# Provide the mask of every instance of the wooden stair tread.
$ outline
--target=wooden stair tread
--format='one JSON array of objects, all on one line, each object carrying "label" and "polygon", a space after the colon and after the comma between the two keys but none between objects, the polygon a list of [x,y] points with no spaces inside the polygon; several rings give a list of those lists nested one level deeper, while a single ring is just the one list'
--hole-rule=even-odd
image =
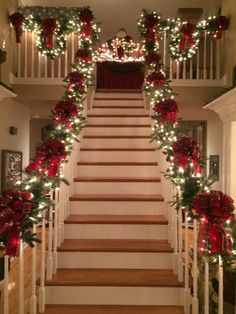
[{"label": "wooden stair tread", "polygon": [[150,139],[152,137],[149,135],[86,135],[82,137],[84,138],[82,139],[87,139],[85,138],[92,139],[98,138],[107,139],[142,139],[146,138]]},{"label": "wooden stair tread", "polygon": [[184,314],[183,307],[179,306],[135,306],[113,305],[65,305],[59,304],[61,305],[46,305],[46,309],[44,313],[47,314]]},{"label": "wooden stair tread", "polygon": [[158,177],[81,177],[83,176],[75,178],[74,177],[74,182],[161,182],[161,179]]},{"label": "wooden stair tread", "polygon": [[69,198],[71,202],[72,201],[141,201],[148,202],[152,201],[156,202],[163,202],[164,200],[163,196],[154,194],[155,195],[150,194],[144,195],[121,194],[75,194]]},{"label": "wooden stair tread", "polygon": [[169,223],[163,215],[70,215],[65,221],[66,224],[150,224],[166,225]]},{"label": "wooden stair tread", "polygon": [[150,116],[146,114],[88,114],[87,117],[92,117],[97,118],[95,117],[100,118],[100,117],[105,118],[137,118],[135,117],[140,118],[138,117],[143,118],[143,117],[147,118]]},{"label": "wooden stair tread", "polygon": [[87,125],[86,123],[86,128],[91,127],[100,127],[107,128],[105,127],[110,128],[125,128],[123,127],[130,128],[151,128],[151,124],[94,124],[88,123]]},{"label": "wooden stair tread", "polygon": [[80,148],[80,151],[155,151],[155,148]]},{"label": "wooden stair tread", "polygon": [[77,165],[86,165],[90,166],[94,165],[99,166],[156,166],[159,164],[156,162],[78,162]]},{"label": "wooden stair tread", "polygon": [[152,252],[169,253],[174,252],[167,240],[151,240],[115,239],[65,239],[61,246],[58,249],[59,252],[137,252],[148,253]]},{"label": "wooden stair tread", "polygon": [[82,269],[78,268],[74,269],[64,268],[60,268],[57,273],[53,275],[52,280],[46,282],[46,286],[115,286],[120,287],[124,286],[129,287],[183,287],[183,282],[178,282],[178,278],[174,274],[172,270],[166,269],[94,269]]}]

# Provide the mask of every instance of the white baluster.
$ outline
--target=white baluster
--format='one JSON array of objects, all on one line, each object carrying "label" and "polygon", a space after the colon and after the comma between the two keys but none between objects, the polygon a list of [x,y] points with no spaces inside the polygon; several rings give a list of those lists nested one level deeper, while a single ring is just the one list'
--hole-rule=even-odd
[{"label": "white baluster", "polygon": [[173,78],[173,67],[172,69],[173,65],[173,62],[171,57],[170,59],[170,67],[169,74],[170,72],[169,76],[170,75],[169,79],[172,80]]},{"label": "white baluster", "polygon": [[193,221],[193,289],[192,308],[192,314],[199,314],[199,309],[198,292],[198,277],[197,258],[197,236],[198,238],[197,231],[197,222],[195,218]]},{"label": "white baluster", "polygon": [[183,64],[183,79],[186,79],[186,62],[184,59]]},{"label": "white baluster", "polygon": [[54,78],[55,74],[55,64],[54,60],[51,60],[51,78]]},{"label": "white baluster", "polygon": [[193,78],[193,61],[194,60],[190,59],[190,74],[189,77],[191,81]]},{"label": "white baluster", "polygon": [[178,215],[178,278],[179,282],[182,282],[183,280],[183,263],[182,252],[183,250],[182,245],[183,241],[182,236],[182,210],[179,210]]},{"label": "white baluster", "polygon": [[21,45],[19,42],[17,45],[17,77],[21,77]]},{"label": "white baluster", "polygon": [[47,57],[45,54],[44,59],[44,77],[47,78],[48,76],[47,60]]},{"label": "white baluster", "polygon": [[221,256],[219,256],[219,269],[218,273],[219,279],[219,288],[218,305],[218,314],[223,314],[223,269]]},{"label": "white baluster", "polygon": [[54,226],[53,243],[53,251],[52,255],[53,261],[53,273],[55,274],[57,271],[57,248],[58,230],[58,218],[59,196],[59,188],[56,188],[55,191],[55,197],[54,214]]},{"label": "white baluster", "polygon": [[220,79],[220,40],[216,40],[216,79]]},{"label": "white baluster", "polygon": [[10,256],[6,255],[4,257],[4,279],[3,296],[3,314],[9,314],[9,280],[9,257]]},{"label": "white baluster", "polygon": [[185,314],[189,314],[190,312],[190,293],[191,295],[189,284],[189,251],[188,253],[189,242],[188,244],[189,239],[188,220],[188,215],[186,211],[185,213],[185,280],[184,278],[185,284],[185,295],[184,310]]},{"label": "white baluster", "polygon": [[19,262],[19,314],[24,314],[24,252],[23,243],[24,242],[20,241],[20,245]]},{"label": "white baluster", "polygon": [[59,57],[58,60],[58,78],[62,78],[61,67],[61,57]]},{"label": "white baluster", "polygon": [[41,244],[41,248],[40,269],[40,278],[39,297],[39,313],[44,313],[45,309],[45,213],[43,213],[42,220],[42,229],[41,227],[42,235]]},{"label": "white baluster", "polygon": [[163,59],[164,69],[166,66],[166,33],[164,30],[163,41]]},{"label": "white baluster", "polygon": [[[30,301],[30,314],[36,314],[37,312],[37,304],[36,287],[36,275],[37,267],[36,260],[37,262],[36,249],[36,243],[32,249],[32,282],[31,294]],[[37,228],[35,224],[33,227],[33,233],[37,234]]]},{"label": "white baluster", "polygon": [[[65,63],[64,66],[64,76],[67,76],[68,72],[68,51],[66,48],[64,56]],[[68,36],[66,36],[67,48],[68,46]]]},{"label": "white baluster", "polygon": [[75,49],[75,36],[74,32],[72,32],[71,37],[71,62],[74,63]]},{"label": "white baluster", "polygon": [[209,314],[209,264],[207,258],[205,258],[205,277],[204,281],[205,279],[204,286],[204,314]]},{"label": "white baluster", "polygon": [[207,33],[205,30],[204,35],[204,52],[203,67],[203,79],[206,79],[207,77],[207,69],[206,66],[207,68],[206,59],[207,41]]},{"label": "white baluster", "polygon": [[196,72],[196,79],[199,79],[200,77],[200,59],[199,61],[200,57],[199,49],[198,49],[197,53],[197,57]]},{"label": "white baluster", "polygon": [[39,51],[38,53],[38,78],[42,77],[41,76],[41,55]]},{"label": "white baluster", "polygon": [[27,37],[28,33],[25,29],[24,36],[24,77],[27,77],[27,73],[28,59],[28,35]]},{"label": "white baluster", "polygon": [[177,214],[175,209],[174,212],[174,274],[177,275],[178,273],[178,231]]},{"label": "white baluster", "polygon": [[35,64],[34,55],[34,32],[32,32],[31,35],[32,40],[31,47],[31,76],[33,79],[34,75],[34,68]]},{"label": "white baluster", "polygon": [[[52,254],[53,236],[53,205],[51,205],[49,209],[49,215],[48,232],[48,248],[47,265],[47,280],[51,280],[52,278],[52,273],[53,261]],[[50,195],[50,199],[52,203],[53,200],[53,190],[51,190]]]},{"label": "white baluster", "polygon": [[210,79],[213,79],[213,40],[211,40],[210,43]]},{"label": "white baluster", "polygon": [[179,61],[176,61],[176,68],[177,74],[176,78],[179,79],[180,77],[180,73],[179,68],[180,64]]}]

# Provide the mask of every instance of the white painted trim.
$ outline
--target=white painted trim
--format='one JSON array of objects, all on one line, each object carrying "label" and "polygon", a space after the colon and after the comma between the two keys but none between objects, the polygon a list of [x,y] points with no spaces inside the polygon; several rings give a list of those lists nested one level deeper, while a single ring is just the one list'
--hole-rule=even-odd
[{"label": "white painted trim", "polygon": [[8,89],[1,85],[0,86],[0,101],[5,98],[13,98],[17,96],[17,95]]},{"label": "white painted trim", "polygon": [[[10,80],[11,84],[24,85],[62,85],[66,84],[62,81],[65,77],[57,78],[21,78],[15,77],[11,72],[10,76]],[[224,79],[217,80],[215,79],[210,80],[208,79],[192,79],[194,80],[186,79],[174,79],[170,82],[172,86],[225,86],[225,82]]]}]

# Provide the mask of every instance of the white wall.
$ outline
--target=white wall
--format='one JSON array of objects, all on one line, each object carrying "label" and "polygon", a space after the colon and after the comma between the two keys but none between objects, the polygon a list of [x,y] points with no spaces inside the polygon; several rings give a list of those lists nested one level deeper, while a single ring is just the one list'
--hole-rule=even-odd
[{"label": "white wall", "polygon": [[235,201],[236,199],[236,161],[236,139],[236,121],[232,121],[234,122],[231,122],[231,161],[230,165],[231,165],[230,188],[230,195]]},{"label": "white wall", "polygon": [[[20,151],[23,153],[23,167],[27,166],[29,162],[29,109],[11,98],[6,98],[0,101],[0,150],[4,149]],[[9,129],[10,125],[16,127],[18,131],[17,135],[12,135],[9,133]],[[1,172],[1,166],[0,169]]]}]

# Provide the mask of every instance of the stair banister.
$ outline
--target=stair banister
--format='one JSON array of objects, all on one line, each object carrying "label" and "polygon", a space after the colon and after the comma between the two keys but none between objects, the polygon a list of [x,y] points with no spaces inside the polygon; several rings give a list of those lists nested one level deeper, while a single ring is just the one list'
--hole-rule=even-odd
[{"label": "stair banister", "polygon": [[[32,272],[31,289],[30,306],[30,314],[37,314],[37,302],[36,289],[36,285],[37,273],[36,275],[37,269],[37,263],[36,248],[36,244],[32,249]],[[33,233],[37,234],[37,227],[35,224],[33,227]]]},{"label": "stair banister", "polygon": [[9,257],[10,256],[6,255],[4,257],[4,277],[3,294],[3,314],[9,314]]}]

